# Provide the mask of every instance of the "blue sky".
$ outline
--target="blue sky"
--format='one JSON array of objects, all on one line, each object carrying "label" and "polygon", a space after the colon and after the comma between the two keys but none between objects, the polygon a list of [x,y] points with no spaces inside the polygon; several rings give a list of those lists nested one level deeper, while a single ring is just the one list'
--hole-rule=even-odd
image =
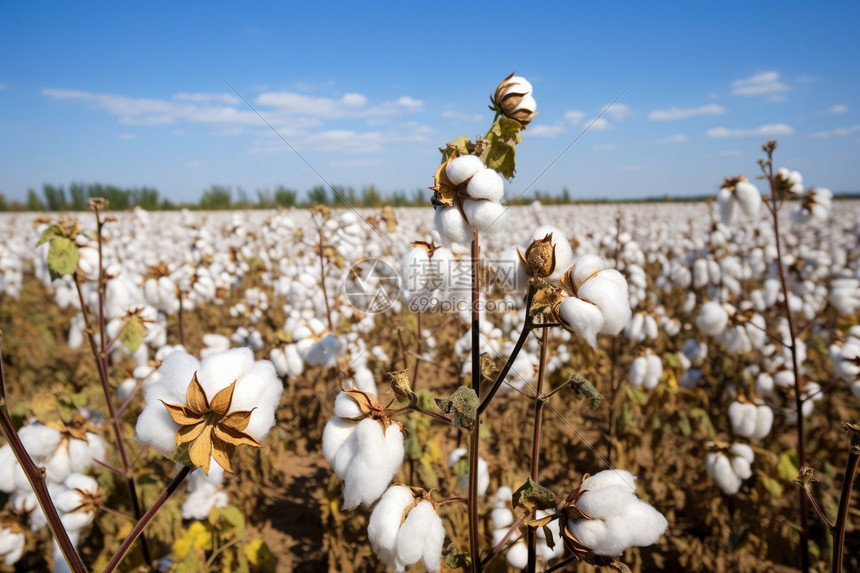
[{"label": "blue sky", "polygon": [[[440,145],[459,136],[483,134],[493,119],[486,103],[496,84],[513,70],[532,81],[539,112],[518,149],[517,177],[507,185],[507,195],[568,189],[573,197],[612,198],[715,193],[722,176],[757,173],[761,143],[778,138],[777,164],[801,171],[806,184],[842,191],[860,191],[860,77],[858,73],[860,2],[602,3],[416,3],[404,2],[263,2],[238,8],[232,3],[5,3],[0,4],[0,191],[8,198],[24,198],[27,188],[78,181],[154,187],[175,201],[194,201],[211,183],[244,188],[249,194],[281,184],[303,191],[323,182],[228,86],[229,82],[330,184],[408,191],[431,186]],[[583,134],[583,130],[617,97],[619,101]]]}]

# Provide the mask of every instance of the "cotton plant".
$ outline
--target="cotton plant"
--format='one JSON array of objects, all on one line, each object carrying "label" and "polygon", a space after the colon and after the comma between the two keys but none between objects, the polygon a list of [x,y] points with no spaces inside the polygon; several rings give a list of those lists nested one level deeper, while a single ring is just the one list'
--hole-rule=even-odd
[{"label": "cotton plant", "polygon": [[232,472],[230,458],[237,445],[259,446],[275,422],[274,416],[283,388],[270,361],[255,361],[251,349],[239,348],[214,353],[200,360],[183,351],[173,352],[165,358],[160,368],[161,378],[148,387],[145,394],[145,407],[138,418],[135,437],[139,442],[152,447],[168,457],[178,455],[180,459],[187,458],[188,465],[201,468],[208,475],[212,458],[223,469]]},{"label": "cotton plant", "polygon": [[360,390],[354,389],[340,392],[335,400],[334,411],[335,416],[328,421],[324,429],[322,447],[324,456],[339,477],[344,480],[342,508],[351,511],[360,505],[369,506],[383,494],[401,465],[404,455],[403,427],[390,419],[376,396]]},{"label": "cotton plant", "polygon": [[401,262],[401,289],[408,307],[412,312],[422,312],[438,308],[439,302],[448,298],[457,261],[454,255],[450,249],[421,241],[415,241],[412,247],[404,256]]},{"label": "cotton plant", "polygon": [[753,463],[755,456],[751,447],[742,443],[735,443],[730,445],[726,444],[717,446],[718,450],[709,452],[706,456],[706,471],[711,478],[726,495],[736,495],[740,489],[743,481],[752,476],[751,464]]},{"label": "cotton plant", "polygon": [[12,566],[20,560],[24,553],[26,542],[26,536],[21,525],[17,523],[13,518],[8,520],[0,520],[0,557],[7,566]]},{"label": "cotton plant", "polygon": [[624,470],[609,469],[590,476],[586,475],[578,487],[570,496],[562,511],[565,516],[561,528],[564,541],[578,556],[591,554],[601,557],[617,557],[630,547],[641,547],[656,544],[669,526],[664,516],[651,505],[637,497],[635,490],[636,477]]},{"label": "cotton plant", "polygon": [[[33,420],[18,431],[19,438],[35,463],[45,468],[45,479],[50,483],[59,484],[72,474],[86,472],[96,461],[105,459],[106,448],[104,440],[96,433],[89,431],[92,423],[84,416],[77,411],[68,425],[64,423],[46,424]],[[0,450],[0,491],[14,494],[18,492],[29,493],[31,489],[26,476],[17,461],[10,445],[6,444]]]}]

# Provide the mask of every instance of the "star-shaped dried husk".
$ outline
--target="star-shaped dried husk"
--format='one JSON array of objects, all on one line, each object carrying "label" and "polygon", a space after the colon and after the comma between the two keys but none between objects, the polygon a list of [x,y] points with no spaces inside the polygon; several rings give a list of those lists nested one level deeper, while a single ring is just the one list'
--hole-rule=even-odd
[{"label": "star-shaped dried husk", "polygon": [[214,458],[219,465],[226,470],[232,472],[229,459],[237,445],[243,444],[261,447],[259,440],[244,432],[249,422],[252,410],[239,411],[228,413],[237,381],[217,392],[210,403],[199,383],[196,370],[186,392],[186,405],[168,404],[162,401],[175,423],[179,424],[176,441],[177,446],[188,445],[188,453],[192,464],[203,469],[208,476],[210,458]]},{"label": "star-shaped dried husk", "polygon": [[351,421],[358,422],[365,418],[369,417],[379,422],[382,426],[384,433],[393,422],[388,416],[385,408],[374,394],[355,388],[350,390],[344,390],[343,393],[346,394],[356,401],[361,412],[360,416],[353,418],[347,418]]},{"label": "star-shaped dried husk", "polygon": [[434,205],[458,206],[454,203],[457,197],[458,186],[454,185],[448,177],[446,170],[448,163],[460,155],[455,151],[449,156],[447,160],[441,163],[434,174],[434,186],[429,188],[435,192],[433,199]]},{"label": "star-shaped dried husk", "polygon": [[552,274],[556,268],[555,248],[552,242],[552,233],[548,233],[544,238],[535,240],[528,246],[524,255],[517,249],[518,256],[521,263],[530,277],[538,277],[543,278]]}]

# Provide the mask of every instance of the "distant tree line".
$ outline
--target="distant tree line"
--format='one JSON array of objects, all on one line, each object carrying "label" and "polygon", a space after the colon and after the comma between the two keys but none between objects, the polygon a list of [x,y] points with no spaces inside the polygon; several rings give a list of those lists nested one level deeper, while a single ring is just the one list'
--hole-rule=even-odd
[{"label": "distant tree line", "polygon": [[[257,190],[253,199],[242,187],[234,192],[229,186],[213,185],[204,190],[196,203],[175,202],[161,196],[157,189],[150,187],[121,188],[113,185],[73,183],[66,188],[50,184],[43,185],[41,194],[32,189],[28,189],[26,201],[9,200],[0,191],[0,211],[84,211],[88,209],[88,200],[92,197],[102,197],[109,200],[111,209],[119,211],[140,207],[147,210],[172,210],[182,208],[202,210],[251,209],[267,209],[311,206],[315,204],[339,207],[425,206],[429,205],[432,193],[428,190],[417,189],[410,193],[403,191],[383,192],[372,185],[357,191],[352,187],[318,185],[308,190],[302,199],[296,190],[282,186],[272,189]],[[664,196],[622,200],[605,198],[574,199],[565,187],[560,194],[537,190],[516,199],[516,204],[528,204],[535,200],[547,205],[628,202],[685,202],[710,200],[714,195],[683,197]],[[840,193],[837,198],[859,198],[858,193]],[[507,199],[514,202],[514,195]]]}]

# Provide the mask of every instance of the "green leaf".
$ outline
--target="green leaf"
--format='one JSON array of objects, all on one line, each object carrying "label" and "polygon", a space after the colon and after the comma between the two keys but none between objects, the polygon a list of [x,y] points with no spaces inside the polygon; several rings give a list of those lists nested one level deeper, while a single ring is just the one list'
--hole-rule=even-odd
[{"label": "green leaf", "polygon": [[459,156],[468,155],[474,151],[475,145],[468,136],[463,135],[447,143],[444,151],[443,149],[443,161],[447,160],[455,150]]},{"label": "green leaf", "polygon": [[707,412],[701,408],[694,408],[689,411],[690,417],[699,421],[705,431],[708,438],[712,440],[716,432]]},{"label": "green leaf", "polygon": [[132,315],[124,326],[119,336],[119,341],[133,353],[140,347],[145,332],[145,328],[140,318],[136,315]]},{"label": "green leaf", "polygon": [[244,553],[248,561],[256,567],[260,571],[264,573],[270,573],[276,571],[277,559],[265,543],[260,539],[253,539],[246,544],[244,548]]},{"label": "green leaf", "polygon": [[436,403],[440,410],[451,416],[453,426],[460,428],[470,427],[474,422],[477,416],[477,409],[479,405],[479,400],[474,390],[461,385],[449,398],[437,398]]},{"label": "green leaf", "polygon": [[762,484],[769,493],[775,498],[779,498],[783,495],[784,488],[779,482],[779,481],[770,477],[764,475],[760,475],[760,479]]},{"label": "green leaf", "polygon": [[686,437],[690,437],[692,433],[692,429],[689,418],[685,414],[681,413],[678,422],[678,427],[682,434]]},{"label": "green leaf", "polygon": [[548,509],[556,507],[555,495],[552,491],[534,482],[531,477],[528,477],[525,483],[521,486],[513,493],[512,498],[513,505],[523,507],[533,513],[539,509]]},{"label": "green leaf", "polygon": [[791,484],[797,477],[799,473],[798,458],[797,453],[793,448],[780,454],[777,464],[777,471],[780,479]]},{"label": "green leaf", "polygon": [[54,238],[58,236],[62,236],[62,231],[59,225],[53,224],[44,230],[39,240],[36,245],[37,247]]},{"label": "green leaf", "polygon": [[471,565],[471,558],[469,554],[461,551],[457,548],[456,544],[451,543],[443,550],[443,554],[446,566],[452,569],[468,569]]},{"label": "green leaf", "polygon": [[78,262],[80,257],[77,245],[72,240],[65,237],[55,236],[50,240],[50,244],[47,261],[49,272],[52,280],[75,272],[77,268]]},{"label": "green leaf", "polygon": [[515,172],[515,146],[523,140],[519,134],[521,126],[518,122],[500,114],[486,135],[484,142],[485,146],[479,157],[486,166],[499,172],[507,179],[511,179]]}]

